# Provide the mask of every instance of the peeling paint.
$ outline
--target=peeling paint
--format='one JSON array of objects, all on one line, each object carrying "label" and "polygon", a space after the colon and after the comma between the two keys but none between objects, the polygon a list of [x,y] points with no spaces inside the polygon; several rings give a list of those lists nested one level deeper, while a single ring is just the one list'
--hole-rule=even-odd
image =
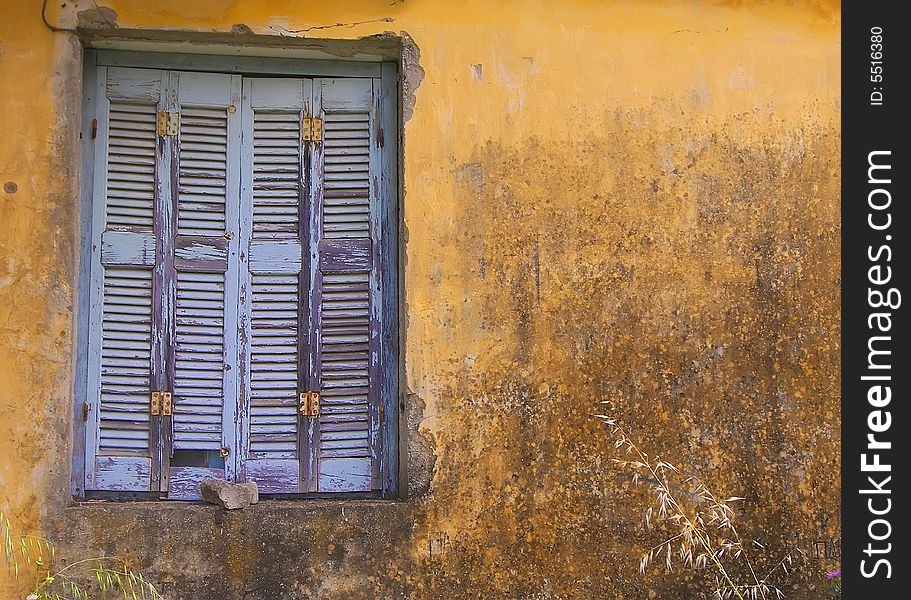
[{"label": "peeling paint", "polygon": [[401,57],[402,87],[402,107],[403,123],[408,123],[413,115],[416,102],[416,93],[424,78],[425,73],[420,64],[421,53],[417,45],[408,33],[401,32],[402,40]]}]

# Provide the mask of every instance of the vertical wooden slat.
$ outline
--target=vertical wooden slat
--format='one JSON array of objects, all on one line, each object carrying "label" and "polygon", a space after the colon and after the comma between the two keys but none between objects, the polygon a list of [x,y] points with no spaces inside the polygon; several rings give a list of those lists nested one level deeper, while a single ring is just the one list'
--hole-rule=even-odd
[{"label": "vertical wooden slat", "polygon": [[[83,108],[81,128],[80,218],[79,283],[77,290],[77,340],[87,341],[89,336],[90,302],[91,298],[89,284],[91,276],[92,252],[92,192],[95,174],[94,150],[97,133],[97,112],[100,99],[97,95],[98,85],[97,53],[92,49],[86,49],[83,59]],[[71,462],[72,468],[71,495],[76,498],[83,498],[86,482],[86,466],[87,414],[85,409],[88,405],[88,355],[81,346],[76,354],[76,366],[72,416],[73,454]]]},{"label": "vertical wooden slat", "polygon": [[223,427],[224,443],[231,450],[226,465],[226,477],[237,482],[240,459],[239,390],[240,361],[238,350],[240,307],[240,264],[239,260],[241,205],[240,193],[241,183],[241,151],[242,121],[241,106],[243,77],[234,75],[231,82],[231,103],[229,107],[228,138],[231,142],[228,158],[228,171],[226,177],[227,194],[226,217],[227,222],[225,235],[228,239],[225,299],[226,309],[225,334],[225,396],[226,408],[223,415]]},{"label": "vertical wooden slat", "polygon": [[[306,390],[319,391],[319,349],[320,345],[318,324],[322,281],[318,263],[319,255],[318,245],[322,223],[321,203],[323,184],[322,170],[324,145],[317,142],[312,142],[308,145],[307,210],[305,236],[307,251],[307,270],[302,273],[303,284],[306,294],[307,328],[304,334],[307,340],[307,360],[304,366],[306,370]],[[304,458],[305,469],[302,487],[305,492],[318,492],[319,440],[319,419],[310,417],[301,420],[305,431],[306,442]],[[313,82],[311,94],[311,117],[321,118],[319,80]]]},{"label": "vertical wooden slat", "polygon": [[238,385],[238,411],[237,415],[238,435],[236,480],[248,481],[246,466],[249,444],[249,391],[251,320],[250,296],[251,292],[251,279],[249,270],[250,254],[250,240],[252,236],[252,187],[253,151],[252,136],[251,79],[244,79],[242,83],[241,109],[240,177],[240,190],[238,244],[238,322],[237,351],[239,362]]},{"label": "vertical wooden slat", "polygon": [[399,276],[399,246],[398,139],[399,127],[398,110],[397,65],[390,62],[382,64],[378,125],[382,128],[381,143],[381,173],[378,199],[380,216],[377,239],[380,247],[379,260],[379,276],[382,305],[380,320],[383,325],[380,346],[381,371],[379,386],[384,409],[385,421],[382,425],[382,448],[380,453],[382,485],[384,496],[399,496],[399,471],[404,460],[403,445],[399,444],[400,431],[404,430],[404,411],[399,409],[400,356],[399,352],[400,324],[398,310],[402,293]]},{"label": "vertical wooden slat", "polygon": [[[314,213],[313,188],[318,182],[313,179],[315,155],[318,149],[313,143],[302,139],[301,184],[301,198],[299,216],[299,238],[302,242],[302,261],[298,292],[300,304],[299,325],[299,350],[298,377],[300,382],[299,391],[316,391],[312,354],[313,342],[311,336],[314,315],[312,311],[311,280],[316,259],[316,254],[311,246],[313,242],[311,232],[312,224],[311,217]],[[314,428],[314,418],[298,413],[298,434],[297,438],[300,470],[299,492],[304,493],[316,488],[316,457],[312,449],[311,441]],[[314,112],[314,89],[312,80],[305,82],[303,98],[302,117],[312,119]]]},{"label": "vertical wooden slat", "polygon": [[[157,320],[156,335],[153,341],[153,384],[158,391],[172,391],[174,378],[174,331],[173,314],[176,297],[174,258],[173,250],[176,226],[176,216],[174,193],[176,187],[177,165],[177,154],[174,136],[160,138],[161,155],[159,161],[164,170],[160,172],[156,215],[157,253],[155,279],[156,288],[154,316]],[[173,433],[172,416],[160,416],[154,418],[158,421],[159,439],[157,445],[157,452],[159,464],[159,491],[167,493],[170,480],[170,464]],[[178,73],[171,71],[168,75],[168,85],[162,108],[163,113],[177,111],[177,99]]]},{"label": "vertical wooden slat", "polygon": [[380,145],[382,123],[380,101],[379,79],[373,79],[372,84],[372,102],[369,125],[370,136],[369,140],[370,156],[367,176],[369,205],[369,235],[371,242],[372,257],[369,275],[370,294],[369,311],[369,442],[371,457],[371,489],[382,489],[382,484],[380,474],[384,429],[381,422],[383,400],[381,387],[384,356],[382,350],[383,331],[384,327],[382,286],[383,208],[380,186],[382,171],[382,149]]}]

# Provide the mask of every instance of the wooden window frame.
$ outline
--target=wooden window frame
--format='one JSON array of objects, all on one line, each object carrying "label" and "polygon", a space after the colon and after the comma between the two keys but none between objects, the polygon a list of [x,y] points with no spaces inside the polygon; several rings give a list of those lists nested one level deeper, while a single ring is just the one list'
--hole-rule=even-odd
[{"label": "wooden window frame", "polygon": [[75,500],[101,498],[119,500],[158,498],[157,493],[85,492],[86,401],[90,368],[87,353],[91,315],[90,296],[93,209],[92,204],[95,158],[95,116],[98,66],[103,66],[228,73],[249,76],[340,77],[372,77],[380,79],[380,101],[384,146],[381,165],[382,229],[386,241],[381,248],[381,270],[385,283],[382,298],[382,319],[385,324],[382,345],[385,369],[380,390],[383,412],[387,415],[383,424],[382,471],[382,490],[373,492],[294,494],[293,498],[369,498],[404,499],[407,487],[401,479],[404,450],[404,399],[400,380],[402,372],[401,325],[399,315],[403,294],[400,266],[402,262],[400,174],[400,90],[399,66],[394,62],[319,60],[275,57],[234,56],[86,48],[83,55],[82,117],[80,131],[81,162],[80,181],[80,238],[76,325],[76,365],[73,401],[73,440],[71,494]]}]

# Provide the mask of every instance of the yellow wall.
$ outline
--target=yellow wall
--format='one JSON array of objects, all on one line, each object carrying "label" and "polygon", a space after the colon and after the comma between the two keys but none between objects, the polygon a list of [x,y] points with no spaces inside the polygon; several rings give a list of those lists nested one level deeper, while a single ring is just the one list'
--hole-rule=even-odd
[{"label": "yellow wall", "polygon": [[74,160],[61,151],[68,143],[58,125],[66,116],[54,99],[63,84],[79,84],[75,68],[55,76],[55,67],[65,63],[57,57],[72,54],[66,50],[73,44],[65,35],[54,36],[43,27],[34,3],[3,1],[0,23],[0,74],[6,90],[0,97],[0,113],[6,115],[0,127],[0,335],[0,497],[0,510],[27,529],[36,528],[47,509],[48,492],[67,492],[55,486],[70,468],[66,455],[70,428],[67,413],[72,397],[74,291],[77,244],[77,214]]},{"label": "yellow wall", "polygon": [[[839,15],[837,2],[687,2],[359,0],[349,2],[133,0],[99,0],[121,28],[227,31],[241,23],[262,34],[342,23],[307,35],[350,39],[386,31],[408,33],[418,47],[425,76],[416,93],[414,116],[405,126],[405,340],[407,399],[417,432],[411,441],[434,457],[431,486],[393,513],[403,523],[376,526],[396,540],[394,552],[382,538],[359,542],[355,525],[323,523],[335,506],[311,509],[310,547],[329,561],[306,576],[288,574],[282,597],[347,598],[373,597],[588,598],[693,597],[679,577],[637,576],[638,556],[652,538],[639,526],[641,500],[613,470],[606,432],[592,417],[601,399],[614,399],[647,448],[690,467],[727,493],[747,497],[745,518],[778,550],[799,548],[812,556],[815,542],[839,537],[838,294],[839,248]],[[59,532],[75,548],[144,554],[130,530],[130,507],[94,516],[68,510],[76,275],[79,71],[76,36],[48,31],[40,22],[40,2],[4,0],[0,25],[0,185],[12,181],[19,191],[0,195],[0,507],[25,530]],[[173,581],[176,599],[212,580],[247,585],[269,569],[264,551],[251,545],[225,564],[200,550],[191,570]],[[806,562],[798,568],[796,597],[808,597],[829,562]],[[92,1],[51,2],[50,20],[71,27]],[[166,583],[187,566],[162,560],[147,567]],[[355,505],[367,525],[380,509]],[[212,516],[193,508],[189,523],[208,523]],[[249,531],[238,521],[237,545],[248,543]],[[343,543],[349,559],[332,559]],[[260,518],[282,518],[274,507]]]}]

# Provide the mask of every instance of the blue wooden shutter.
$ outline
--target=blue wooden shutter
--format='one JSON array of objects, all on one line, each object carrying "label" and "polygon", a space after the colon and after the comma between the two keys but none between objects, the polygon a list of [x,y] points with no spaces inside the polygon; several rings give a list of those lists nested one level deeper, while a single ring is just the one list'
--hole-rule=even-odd
[{"label": "blue wooden shutter", "polygon": [[302,116],[309,107],[311,83],[308,79],[245,79],[243,98],[243,169],[241,243],[241,469],[244,480],[257,482],[262,493],[296,493],[301,491],[301,464],[306,452],[305,433],[298,412],[298,394],[307,389],[304,345],[308,319],[305,288],[301,278],[302,267],[310,260],[305,249],[306,207],[303,194],[303,171]]},{"label": "blue wooden shutter", "polygon": [[168,498],[175,499],[197,499],[199,482],[206,477],[233,479],[235,470],[237,383],[238,364],[237,351],[237,236],[239,224],[240,155],[240,111],[241,77],[224,74],[173,72],[170,78],[179,117],[175,153],[175,206],[172,222],[173,269],[168,269],[167,286],[174,305],[169,329],[172,336],[166,371],[174,394],[173,416],[167,420],[166,453]]},{"label": "blue wooden shutter", "polygon": [[[176,499],[197,498],[199,481],[206,476],[258,482],[263,493],[374,491],[382,488],[383,402],[394,407],[396,401],[381,398],[382,378],[392,371],[384,344],[383,306],[386,216],[383,191],[378,79],[243,79],[233,75],[108,68],[99,68],[98,136],[93,210],[92,301],[86,464],[86,490],[161,491]],[[148,404],[151,390],[173,390],[173,416],[149,417]],[[317,417],[304,417],[297,412],[300,392],[321,392],[321,411]],[[176,137],[158,137],[155,129],[159,112],[178,113]],[[322,122],[322,141],[305,141],[301,119],[312,115]]]},{"label": "blue wooden shutter", "polygon": [[314,421],[309,441],[313,478],[310,483],[310,491],[331,492],[371,491],[381,488],[379,471],[381,440],[380,416],[382,313],[381,301],[379,203],[380,147],[376,84],[374,79],[318,79],[314,81],[315,115],[323,120],[323,142],[314,145],[311,205],[311,250],[316,259],[311,265],[310,308],[313,315],[309,347],[311,351],[310,372],[321,397],[320,415]]},{"label": "blue wooden shutter", "polygon": [[162,107],[167,83],[166,71],[100,67],[98,72],[96,164],[93,196],[90,330],[86,438],[86,490],[146,492],[158,489],[159,463],[159,418],[149,416],[150,390],[160,388],[163,378],[161,370],[163,320],[160,299],[162,288],[159,229],[155,223],[167,198],[167,150],[156,134],[157,114]]}]

